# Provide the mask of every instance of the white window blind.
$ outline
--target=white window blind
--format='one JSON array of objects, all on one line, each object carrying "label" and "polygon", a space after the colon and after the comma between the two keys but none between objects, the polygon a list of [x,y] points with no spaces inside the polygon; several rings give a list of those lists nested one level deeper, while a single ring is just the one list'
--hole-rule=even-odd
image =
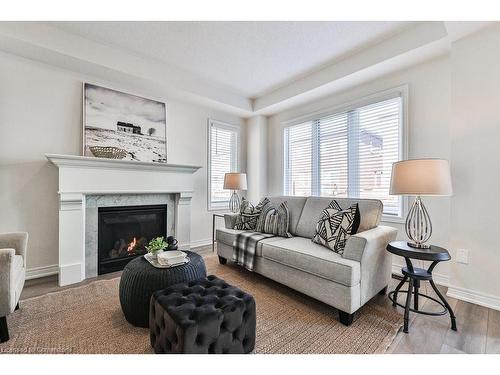
[{"label": "white window blind", "polygon": [[359,194],[360,198],[369,198],[382,199],[384,206],[385,215],[401,216],[401,200],[399,196],[393,196],[389,195],[392,164],[400,159],[400,131],[401,109],[401,98],[395,98],[363,107],[358,110],[359,116],[358,152],[359,158]]},{"label": "white window blind", "polygon": [[348,197],[348,191],[348,123],[347,119],[348,117],[346,113],[341,113],[321,118],[318,122],[317,142],[319,149],[319,174],[318,178],[319,188],[319,194],[314,195]]},{"label": "white window blind", "polygon": [[229,172],[237,172],[238,168],[239,129],[238,127],[211,120],[209,122],[209,184],[209,209],[226,208],[230,198],[231,191],[223,189],[225,174]]},{"label": "white window blind", "polygon": [[286,191],[291,195],[302,196],[308,196],[312,194],[312,131],[312,123],[308,122],[285,129],[285,136],[287,146],[285,160],[287,173],[285,180]]},{"label": "white window blind", "polygon": [[339,112],[323,115],[313,120],[285,128],[285,148],[284,191],[286,195],[346,197],[380,199],[384,204],[384,214],[396,217],[402,217],[402,201],[400,197],[389,195],[390,182],[392,163],[401,159],[402,153],[402,98],[398,96],[393,98]]}]

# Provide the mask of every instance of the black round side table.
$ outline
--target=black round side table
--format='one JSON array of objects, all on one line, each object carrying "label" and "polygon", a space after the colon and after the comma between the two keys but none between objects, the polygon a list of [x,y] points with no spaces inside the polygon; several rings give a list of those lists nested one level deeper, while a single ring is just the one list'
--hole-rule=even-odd
[{"label": "black round side table", "polygon": [[[451,260],[451,256],[447,250],[441,247],[433,246],[427,249],[414,248],[409,246],[406,241],[394,241],[388,244],[387,249],[390,253],[404,257],[407,266],[402,268],[403,278],[394,291],[390,292],[388,296],[393,303],[394,307],[399,306],[405,309],[404,316],[404,324],[403,331],[408,334],[409,313],[410,311],[421,314],[435,316],[439,316],[444,315],[449,312],[451,320],[451,329],[457,331],[456,318],[451,307],[434,283],[432,275],[432,271],[439,262]],[[419,310],[419,296],[434,301],[443,307],[443,310],[439,312],[432,312]],[[421,294],[419,291],[421,281],[428,281],[439,298],[439,300],[425,294]],[[411,259],[430,261],[432,262],[428,269],[419,268],[413,267]],[[396,301],[398,293],[407,293],[406,302],[404,306]],[[408,291],[400,290],[406,281],[409,281]],[[413,309],[411,307],[412,294],[414,300]]]},{"label": "black round side table", "polygon": [[134,326],[145,327],[149,327],[149,314],[150,302],[153,292],[163,289],[175,284],[204,278],[207,276],[205,264],[202,257],[198,254],[190,251],[185,251],[191,261],[186,264],[170,268],[156,268],[149,263],[144,257],[138,257],[127,264],[122,273],[119,286],[119,297],[121,306],[126,320]]}]

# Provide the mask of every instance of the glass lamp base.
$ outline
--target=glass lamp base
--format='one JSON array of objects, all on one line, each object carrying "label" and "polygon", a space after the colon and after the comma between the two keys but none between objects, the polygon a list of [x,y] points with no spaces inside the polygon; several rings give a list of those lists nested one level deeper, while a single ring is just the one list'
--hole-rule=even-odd
[{"label": "glass lamp base", "polygon": [[408,246],[415,248],[428,249],[430,245],[425,244],[430,238],[432,234],[432,225],[430,217],[424,204],[420,196],[416,196],[415,200],[412,205],[407,216],[405,226],[406,233],[410,241],[407,242]]},{"label": "glass lamp base", "polygon": [[239,211],[240,207],[240,199],[236,191],[233,191],[229,203],[229,208],[231,212],[236,213]]}]

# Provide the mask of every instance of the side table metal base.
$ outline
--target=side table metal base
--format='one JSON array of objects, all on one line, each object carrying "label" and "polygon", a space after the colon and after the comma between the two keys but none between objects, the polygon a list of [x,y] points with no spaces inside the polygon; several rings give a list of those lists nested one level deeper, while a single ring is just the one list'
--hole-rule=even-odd
[{"label": "side table metal base", "polygon": [[[457,331],[456,318],[451,307],[436,286],[432,278],[432,271],[437,262],[432,263],[428,270],[413,267],[410,260],[406,259],[408,266],[403,268],[402,272],[404,276],[400,283],[397,285],[396,289],[388,294],[389,299],[391,300],[394,307],[398,306],[405,309],[404,316],[404,321],[403,332],[408,333],[409,317],[409,312],[412,312],[432,316],[442,316],[450,313],[451,327],[452,330]],[[443,307],[443,310],[438,312],[425,311],[419,309],[419,301],[420,297],[431,300]],[[421,281],[428,281],[439,299],[430,296],[419,292]],[[399,292],[407,295],[405,305],[398,303],[397,298]],[[400,290],[407,281],[409,282],[408,290]],[[414,304],[412,309],[411,305],[412,297]]]},{"label": "side table metal base", "polygon": [[[457,331],[456,318],[451,307],[434,283],[432,273],[433,270],[438,263],[442,261],[447,261],[451,259],[449,252],[442,247],[431,245],[426,249],[410,247],[405,241],[392,241],[387,246],[387,250],[392,254],[404,257],[407,266],[402,269],[403,278],[394,291],[389,293],[389,297],[394,307],[399,306],[404,308],[404,322],[403,331],[408,334],[409,316],[410,311],[416,313],[435,316],[440,315],[450,314],[451,324],[451,329]],[[444,309],[439,312],[421,311],[419,308],[419,300],[421,297],[437,303]],[[421,281],[428,281],[439,299],[423,294],[419,293],[420,285]],[[414,267],[410,259],[415,259],[423,261],[428,261],[432,262],[428,269]],[[397,297],[399,292],[406,293],[406,301],[404,306],[397,301]],[[401,291],[401,289],[408,280],[409,285],[407,291]],[[412,299],[413,297],[413,308],[411,308]]]}]

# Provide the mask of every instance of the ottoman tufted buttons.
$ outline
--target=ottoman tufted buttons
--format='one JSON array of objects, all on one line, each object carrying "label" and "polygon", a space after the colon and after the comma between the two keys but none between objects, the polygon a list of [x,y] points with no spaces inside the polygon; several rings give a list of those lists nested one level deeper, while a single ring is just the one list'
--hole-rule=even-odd
[{"label": "ottoman tufted buttons", "polygon": [[[156,353],[247,353],[253,350],[255,343],[256,313],[255,302],[252,296],[212,275],[206,278],[174,285],[166,289],[155,292],[152,297],[152,303],[156,303],[156,315],[150,315],[151,322],[155,322],[155,330],[151,334],[151,343]],[[177,293],[184,295],[182,305],[178,306],[178,299],[173,297]],[[242,336],[246,341],[243,345]]]}]

